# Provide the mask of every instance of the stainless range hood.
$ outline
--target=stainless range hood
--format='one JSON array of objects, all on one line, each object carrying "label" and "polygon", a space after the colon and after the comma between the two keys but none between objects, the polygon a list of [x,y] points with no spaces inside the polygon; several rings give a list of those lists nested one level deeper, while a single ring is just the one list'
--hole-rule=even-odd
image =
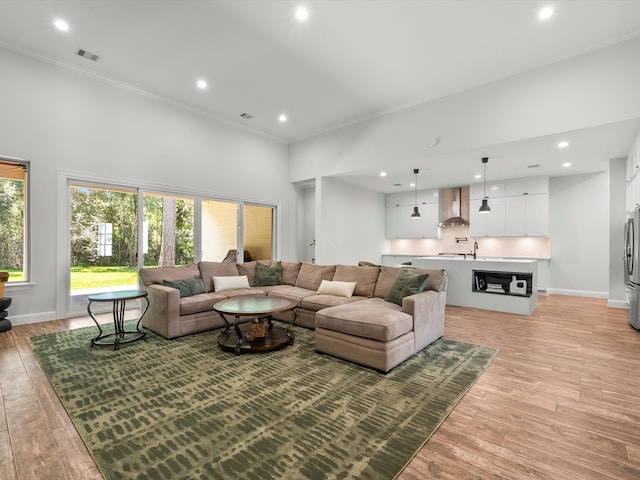
[{"label": "stainless range hood", "polygon": [[440,227],[459,226],[465,226],[469,225],[469,221],[463,217],[468,218],[469,206],[469,187],[457,187],[455,188],[443,189],[440,193],[440,201],[441,209],[440,218],[442,219],[439,224]]}]

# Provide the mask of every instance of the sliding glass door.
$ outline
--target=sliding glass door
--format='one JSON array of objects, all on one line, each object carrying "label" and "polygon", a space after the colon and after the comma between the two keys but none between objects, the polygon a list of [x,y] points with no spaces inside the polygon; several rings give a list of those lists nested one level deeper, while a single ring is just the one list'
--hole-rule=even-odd
[{"label": "sliding glass door", "polygon": [[270,206],[255,205],[245,204],[243,208],[243,243],[245,251],[249,252],[253,260],[270,259],[274,258],[274,245],[273,238],[275,216],[274,213],[275,209]]},{"label": "sliding glass door", "polygon": [[144,256],[143,267],[149,267],[185,265],[194,262],[195,215],[194,210],[194,199],[190,197],[149,193],[143,193],[144,213],[142,246]]},{"label": "sliding glass door", "polygon": [[87,184],[76,183],[69,185],[70,210],[70,282],[69,305],[71,311],[81,307],[86,308],[87,296],[92,293],[137,288],[137,192],[133,190]]},{"label": "sliding glass door", "polygon": [[[69,262],[68,267],[70,280],[65,314],[86,312],[87,296],[94,293],[138,288],[138,269],[157,267],[185,265],[202,260],[211,261],[244,261],[275,258],[275,206],[254,204],[148,191],[135,187],[125,187],[68,179],[66,183],[68,191],[69,219]],[[236,251],[245,251],[245,257],[237,258]]]},{"label": "sliding glass door", "polygon": [[239,219],[240,204],[236,202],[232,202],[204,199],[201,202],[202,207],[201,250],[201,260],[214,262],[233,259],[232,258],[239,247],[238,233],[240,228]]}]

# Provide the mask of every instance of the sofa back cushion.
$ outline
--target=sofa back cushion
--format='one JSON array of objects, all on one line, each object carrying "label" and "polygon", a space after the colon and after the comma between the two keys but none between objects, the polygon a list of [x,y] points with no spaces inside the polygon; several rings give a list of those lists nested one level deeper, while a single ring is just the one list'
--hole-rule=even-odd
[{"label": "sofa back cushion", "polygon": [[408,267],[400,267],[381,266],[380,273],[376,284],[374,296],[380,298],[386,298],[395,282],[398,275],[402,268],[410,269],[413,274],[421,274],[425,273],[429,275],[426,285],[424,290],[433,290],[438,292],[445,291],[447,286],[447,277],[444,270],[415,269]]},{"label": "sofa back cushion", "polygon": [[303,262],[300,268],[295,285],[297,287],[317,291],[323,279],[324,280],[332,280],[335,272],[336,265],[324,266]]},{"label": "sofa back cushion", "polygon": [[138,273],[143,286],[147,286],[154,284],[163,285],[163,280],[167,280],[172,281],[188,279],[200,275],[200,272],[197,264],[190,264],[185,266],[169,267],[145,268],[140,269]]},{"label": "sofa back cushion", "polygon": [[356,286],[353,294],[357,296],[373,297],[377,280],[380,272],[380,267],[364,266],[357,266],[337,265],[333,279],[335,281],[351,282],[356,281]]},{"label": "sofa back cushion", "polygon": [[282,267],[283,283],[289,285],[295,286],[302,264],[301,262],[293,262],[281,261]]},{"label": "sofa back cushion", "polygon": [[448,279],[445,270],[436,270],[420,269],[416,269],[416,273],[425,273],[429,274],[428,280],[424,290],[432,290],[438,292],[446,291],[447,287]]},{"label": "sofa back cushion", "polygon": [[197,264],[207,292],[212,292],[214,288],[213,281],[213,276],[234,276],[239,275],[237,264],[228,262],[212,262],[202,261]]},{"label": "sofa back cushion", "polygon": [[[246,262],[237,264],[237,267],[239,275],[245,275],[248,277],[249,285],[252,286],[254,285],[256,271],[256,267],[257,261],[252,261],[250,262]],[[266,263],[268,266],[268,261],[263,261],[262,263]]]}]

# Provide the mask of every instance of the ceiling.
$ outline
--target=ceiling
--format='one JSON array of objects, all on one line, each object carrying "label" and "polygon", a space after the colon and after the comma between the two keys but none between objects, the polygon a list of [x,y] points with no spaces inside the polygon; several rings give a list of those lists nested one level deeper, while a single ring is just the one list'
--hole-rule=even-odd
[{"label": "ceiling", "polygon": [[[134,0],[122,1],[5,1],[0,2],[0,45],[40,58],[259,132],[289,142],[448,95],[628,39],[640,36],[640,1],[583,1],[551,0],[556,15],[542,23],[536,16],[544,2],[523,0],[469,0],[271,1],[267,0],[171,1]],[[572,133],[571,148],[560,152],[541,139],[454,154],[457,162],[467,162],[471,172],[481,173],[481,156],[491,156],[486,176],[503,160],[500,172],[513,168],[513,173],[552,155],[560,155],[559,161],[578,157],[584,171],[597,171],[607,159],[623,156],[640,124],[632,120],[594,130]],[[382,183],[376,172],[358,172],[342,175],[343,180],[382,192],[395,191],[394,183],[408,184],[407,166],[390,167],[388,176]],[[456,183],[446,165],[453,158],[434,158],[430,162],[431,176],[442,185]],[[566,172],[549,162],[535,170],[535,174],[558,175]],[[295,20],[295,9],[302,4],[308,8],[309,18],[305,23]],[[69,32],[57,31],[52,22],[60,17],[69,23]],[[96,63],[76,55],[79,48],[100,56]],[[199,77],[208,82],[206,91],[195,87]],[[277,119],[283,113],[289,118],[284,124]],[[252,119],[240,117],[246,112]]]}]

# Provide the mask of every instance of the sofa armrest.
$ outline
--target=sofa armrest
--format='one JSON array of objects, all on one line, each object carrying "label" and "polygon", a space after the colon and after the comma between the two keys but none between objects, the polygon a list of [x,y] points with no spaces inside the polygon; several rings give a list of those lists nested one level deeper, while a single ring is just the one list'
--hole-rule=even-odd
[{"label": "sofa armrest", "polygon": [[179,318],[180,314],[180,294],[178,289],[156,284],[151,284],[147,288],[149,304],[149,308],[142,320],[143,326],[168,339],[174,338],[180,336]]},{"label": "sofa armrest", "polygon": [[415,343],[415,352],[419,351],[444,335],[444,323],[446,296],[446,291],[439,292],[432,290],[428,290],[417,294],[408,296],[403,299],[402,306],[402,311],[413,316]]}]

